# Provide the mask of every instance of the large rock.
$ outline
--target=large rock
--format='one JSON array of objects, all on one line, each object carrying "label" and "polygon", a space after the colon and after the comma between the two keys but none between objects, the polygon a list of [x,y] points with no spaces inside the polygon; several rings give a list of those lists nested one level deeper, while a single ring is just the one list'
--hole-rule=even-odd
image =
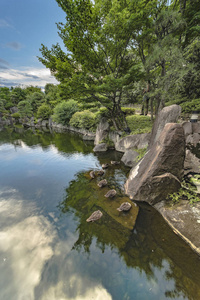
[{"label": "large rock", "polygon": [[142,149],[148,146],[150,138],[150,133],[144,133],[146,134],[142,134],[130,135],[125,137],[119,140],[115,145],[115,149],[120,152],[126,152],[127,150],[134,149]]},{"label": "large rock", "polygon": [[104,152],[108,150],[107,144],[106,143],[103,143],[96,145],[93,150],[95,152]]},{"label": "large rock", "polygon": [[154,206],[161,214],[167,222],[172,228],[175,233],[177,234],[189,244],[191,248],[195,251],[200,255],[200,238],[199,240],[200,232],[200,203],[195,203],[195,205],[190,205],[188,200],[182,200],[177,204],[173,206],[173,209],[163,201],[158,203]]},{"label": "large rock", "polygon": [[186,151],[186,154],[184,164],[184,174],[186,175],[191,172],[194,173],[200,173],[200,159],[195,156],[188,148]]},{"label": "large rock", "polygon": [[103,140],[107,138],[109,133],[109,127],[110,129],[109,123],[108,123],[106,118],[102,118],[98,126],[96,131],[96,135],[94,143],[96,145],[100,144]]},{"label": "large rock", "polygon": [[158,140],[162,131],[167,123],[176,123],[181,113],[181,107],[178,105],[174,104],[174,105],[169,106],[162,109],[158,115],[155,121],[152,129],[150,141],[149,146],[150,149],[154,143]]},{"label": "large rock", "polygon": [[183,127],[186,139],[186,143],[187,145],[191,145],[195,147],[200,143],[200,122],[195,122],[197,123],[191,122],[184,122],[182,125]]},{"label": "large rock", "polygon": [[186,144],[189,145],[196,147],[200,142],[200,134],[198,133],[194,133],[192,134],[187,136],[186,140]]},{"label": "large rock", "polygon": [[139,154],[139,153],[133,150],[127,150],[124,154],[122,158],[121,159],[121,160],[125,165],[129,167],[133,167],[137,165],[136,157],[137,158]]},{"label": "large rock", "polygon": [[184,174],[183,170],[185,154],[185,138],[183,129],[180,124],[168,123],[165,126],[158,140],[151,148],[137,166],[131,170],[129,177],[125,185],[125,192],[132,199],[140,201],[145,201],[151,204],[154,204],[166,198],[168,194],[177,191],[180,186],[180,181]]}]

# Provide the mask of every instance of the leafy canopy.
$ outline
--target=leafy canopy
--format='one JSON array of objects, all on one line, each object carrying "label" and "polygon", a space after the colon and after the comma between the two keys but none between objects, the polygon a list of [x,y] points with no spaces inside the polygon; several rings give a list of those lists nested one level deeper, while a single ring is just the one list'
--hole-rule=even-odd
[{"label": "leafy canopy", "polygon": [[138,26],[137,22],[131,19],[131,11],[137,6],[136,1],[129,7],[130,3],[122,0],[105,1],[101,0],[92,1],[88,0],[57,0],[58,5],[66,12],[66,24],[58,23],[59,34],[66,48],[66,54],[58,44],[52,46],[50,50],[43,45],[40,50],[43,55],[39,59],[55,76],[61,83],[61,87],[65,90],[66,95],[80,100],[87,99],[87,101],[95,100],[99,102],[109,110],[111,118],[116,128],[122,127],[125,120],[121,111],[121,101],[123,93],[132,87],[132,83],[140,79],[143,73],[142,65],[138,58],[131,49],[132,40],[134,33]]}]

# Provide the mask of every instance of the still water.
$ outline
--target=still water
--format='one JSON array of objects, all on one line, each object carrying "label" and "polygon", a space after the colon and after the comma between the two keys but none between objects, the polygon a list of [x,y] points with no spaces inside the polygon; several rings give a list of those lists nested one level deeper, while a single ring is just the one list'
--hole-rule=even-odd
[{"label": "still water", "polygon": [[[101,164],[113,160],[120,160],[121,154],[116,152],[97,155],[92,152],[93,144],[89,142],[84,142],[79,136],[68,133],[54,133],[28,130],[16,129],[1,129],[0,136],[0,293],[1,300],[117,300],[196,299],[200,299],[200,258],[178,237],[172,231],[157,212],[147,205],[133,206],[129,213],[120,213],[115,209],[123,202],[128,200],[123,194],[123,185],[128,175],[129,170],[122,165],[109,167],[104,176],[108,182],[108,186],[101,189],[96,185],[101,178],[90,179],[88,171],[101,169]],[[87,223],[86,219],[98,208],[103,212],[103,217],[95,223]],[[117,196],[112,200],[107,199],[103,196],[110,188],[116,188]]]}]

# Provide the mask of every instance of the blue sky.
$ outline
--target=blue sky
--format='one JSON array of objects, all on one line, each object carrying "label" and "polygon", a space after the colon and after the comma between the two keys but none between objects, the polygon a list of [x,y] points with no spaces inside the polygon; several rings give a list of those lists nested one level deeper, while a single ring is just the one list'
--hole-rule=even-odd
[{"label": "blue sky", "polygon": [[57,29],[56,22],[65,22],[65,14],[55,0],[0,0],[0,86],[35,85],[43,87],[47,83],[56,83],[56,81],[50,74],[49,70],[47,69],[38,61],[37,56],[41,56],[39,49],[42,43],[50,48],[52,44],[58,43],[63,44],[57,33]]}]

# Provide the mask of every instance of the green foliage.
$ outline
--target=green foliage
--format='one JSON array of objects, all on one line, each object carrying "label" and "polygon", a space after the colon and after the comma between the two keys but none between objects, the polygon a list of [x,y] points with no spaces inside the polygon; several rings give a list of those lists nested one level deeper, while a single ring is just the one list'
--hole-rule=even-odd
[{"label": "green foliage", "polygon": [[135,108],[129,107],[123,107],[121,108],[123,112],[127,115],[131,115],[135,114]]},{"label": "green foliage", "polygon": [[36,113],[39,106],[41,106],[44,101],[45,101],[44,96],[45,95],[41,92],[35,92],[27,96],[27,101],[31,104],[32,108],[32,110]]},{"label": "green foliage", "polygon": [[0,99],[0,111],[2,114],[5,110],[5,101],[6,103],[5,99]]},{"label": "green foliage", "polygon": [[57,85],[50,84],[46,84],[45,89],[45,102],[53,109],[56,105],[62,101],[62,98],[64,101],[64,97],[61,96],[61,91],[59,86]]},{"label": "green foliage", "polygon": [[16,119],[19,119],[21,117],[19,112],[15,112],[17,113],[13,113],[11,116]]},{"label": "green foliage", "polygon": [[42,118],[42,120],[48,120],[52,113],[51,107],[48,105],[44,103],[45,104],[43,104],[38,108],[37,115],[38,118]]},{"label": "green foliage", "polygon": [[63,125],[68,125],[71,118],[74,113],[78,111],[78,106],[77,101],[71,99],[71,100],[60,102],[62,103],[57,104],[55,108],[54,107],[54,112],[53,119],[54,121]]},{"label": "green foliage", "polygon": [[99,142],[102,143],[106,143],[109,148],[114,148],[114,142],[113,141],[109,139],[109,137],[105,138]]},{"label": "green foliage", "polygon": [[96,129],[97,121],[96,114],[95,114],[88,110],[85,110],[81,112],[76,112],[72,117],[70,121],[70,125],[79,128],[81,128],[93,131]]},{"label": "green foliage", "polygon": [[98,110],[97,114],[96,114],[99,119],[103,117],[108,118],[110,117],[109,111],[106,107],[102,107]]},{"label": "green foliage", "polygon": [[200,99],[195,99],[189,102],[184,102],[180,104],[180,105],[182,109],[182,113],[192,113],[192,111],[200,111]]},{"label": "green foliage", "polygon": [[42,92],[40,87],[34,86],[29,86],[24,89],[24,90],[26,94],[27,95],[35,93],[33,92],[37,92],[41,93]]},{"label": "green foliage", "polygon": [[15,89],[14,87],[10,93],[10,102],[13,104],[9,107],[13,106],[16,106],[20,101],[24,101],[26,98],[26,94],[25,90],[20,87],[15,87]]},{"label": "green foliage", "polygon": [[20,101],[17,106],[19,111],[20,116],[24,118],[25,117],[30,117],[34,114],[33,113],[32,107],[29,101],[25,100],[24,101]]},{"label": "green foliage", "polygon": [[147,147],[146,147],[142,149],[135,149],[135,151],[136,151],[140,154],[136,157],[135,161],[138,162],[142,159],[147,152]]},{"label": "green foliage", "polygon": [[188,182],[183,181],[182,183],[182,187],[178,190],[179,191],[168,195],[167,200],[171,202],[172,205],[178,204],[181,200],[188,200],[191,205],[195,204],[195,203],[200,201],[200,195],[196,193],[193,186]]},{"label": "green foliage", "polygon": [[55,76],[61,83],[61,87],[68,97],[73,97],[80,101],[86,98],[91,98],[107,108],[112,116],[113,123],[116,129],[127,127],[125,119],[121,110],[121,102],[124,92],[132,89],[132,84],[140,79],[143,75],[143,68],[141,63],[132,48],[134,36],[138,33],[138,25],[130,18],[134,17],[132,13],[138,6],[135,2],[130,3],[125,1],[114,0],[109,2],[101,0],[93,2],[89,0],[85,1],[61,0],[56,1],[66,14],[66,24],[58,24],[59,34],[66,48],[66,54],[58,44],[52,46],[51,51],[43,45],[40,50],[43,55],[39,59]]},{"label": "green foliage", "polygon": [[151,132],[152,128],[152,122],[150,117],[148,116],[133,115],[131,116],[127,116],[126,118],[129,129],[130,127],[131,133],[132,134],[147,133]]},{"label": "green foliage", "polygon": [[84,102],[79,104],[79,108],[81,111],[85,110],[89,110],[93,112],[95,112],[99,111],[101,104],[99,102],[95,101],[96,102]]}]

